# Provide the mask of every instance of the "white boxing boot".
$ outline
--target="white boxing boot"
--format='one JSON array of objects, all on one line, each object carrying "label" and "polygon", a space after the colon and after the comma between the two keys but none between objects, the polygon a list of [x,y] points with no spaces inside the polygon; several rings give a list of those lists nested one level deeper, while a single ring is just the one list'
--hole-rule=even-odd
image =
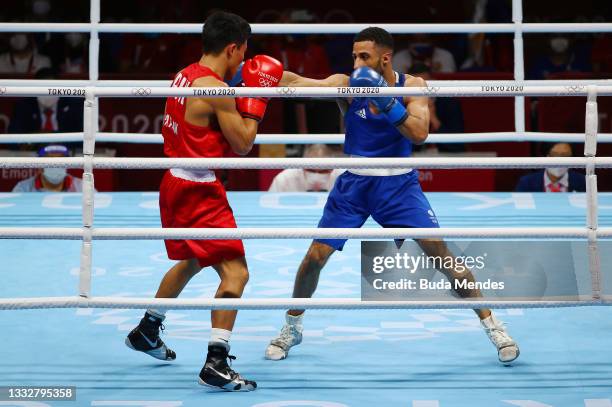
[{"label": "white boxing boot", "polygon": [[492,312],[490,316],[482,320],[481,323],[487,335],[495,347],[497,348],[499,361],[504,364],[509,364],[519,356],[520,352],[517,344],[510,336],[507,332],[504,325],[501,321],[497,320]]},{"label": "white boxing boot", "polygon": [[288,355],[289,349],[294,346],[300,344],[302,340],[303,324],[302,325],[303,314],[298,316],[293,316],[289,314],[286,314],[286,323],[281,330],[280,335],[276,338],[272,340],[266,349],[265,358],[271,360],[280,360],[285,359]]}]

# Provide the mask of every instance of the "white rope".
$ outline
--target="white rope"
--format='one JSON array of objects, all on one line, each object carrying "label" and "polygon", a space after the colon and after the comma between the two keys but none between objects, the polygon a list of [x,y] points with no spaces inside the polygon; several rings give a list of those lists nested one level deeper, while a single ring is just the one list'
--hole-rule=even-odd
[{"label": "white rope", "polygon": [[[66,80],[44,79],[0,79],[0,86],[14,86],[83,87],[93,85],[101,87],[169,87],[173,81],[167,80],[96,80],[92,81],[86,80]],[[582,79],[560,80],[527,80],[523,81],[507,80],[493,80],[483,79],[481,80],[428,80],[427,82],[430,86],[437,87],[462,86],[479,86],[483,85],[496,86],[514,86],[518,85],[529,86],[543,86],[612,85],[612,79]]]},{"label": "white rope", "polygon": [[[585,133],[524,132],[483,132],[481,133],[435,133],[428,136],[426,143],[435,143],[439,144],[450,143],[516,142],[534,141],[541,142],[585,142]],[[308,144],[314,143],[333,144],[343,144],[346,136],[340,133],[336,134],[307,134],[287,133],[285,134],[258,134],[255,140],[255,144]],[[3,134],[0,140],[1,144],[37,143],[72,142],[83,142],[83,133],[77,132],[69,133],[46,133],[24,134]],[[96,142],[109,142],[143,144],[163,144],[163,138],[160,134],[146,133],[123,133],[101,132],[96,137]],[[612,143],[612,133],[597,134],[597,143]]]},{"label": "white rope", "polygon": [[198,298],[194,299],[185,298],[171,299],[122,298],[114,297],[91,297],[86,299],[77,297],[40,297],[36,298],[6,298],[0,299],[0,310],[14,310],[56,308],[104,308],[137,309],[158,308],[178,310],[197,309],[265,310],[280,309],[466,309],[489,308],[499,309],[510,308],[541,308],[591,306],[600,306],[612,304],[609,300],[600,301],[586,300],[545,300],[537,301],[515,300],[471,300],[437,301],[366,301],[350,298],[314,298],[260,299],[256,298],[236,299],[217,298],[209,299]]},{"label": "white rope", "polygon": [[[408,239],[431,238],[476,238],[480,239],[513,238],[578,238],[582,239],[587,237],[589,231],[583,227],[493,227],[489,228],[323,228],[296,228],[286,229],[264,228],[91,228],[92,239],[99,240],[139,240],[184,239],[202,240],[211,239],[313,239],[317,238],[336,239]],[[83,237],[83,228],[44,227],[40,228],[18,227],[0,227],[0,239],[44,239],[77,240]],[[612,237],[612,227],[597,228],[597,236],[603,238]]]},{"label": "white rope", "polygon": [[[174,96],[191,97],[274,97],[283,98],[306,97],[336,98],[341,97],[401,96],[456,97],[499,97],[522,96],[587,96],[587,86],[580,85],[568,86],[524,86],[520,85],[504,86],[480,85],[482,86],[446,87],[361,87],[288,87],[266,88],[239,87],[235,88],[203,87],[180,88],[176,87],[163,88],[159,87],[91,87],[96,97],[152,97],[162,98]],[[85,88],[11,86],[13,87],[0,87],[0,96],[42,96],[85,97]],[[612,96],[612,85],[598,85],[597,93],[601,96]]]},{"label": "white rope", "polygon": [[[167,169],[172,168],[195,169],[278,169],[297,168],[330,169],[414,168],[443,169],[472,168],[536,168],[555,167],[582,168],[591,162],[598,168],[612,168],[612,157],[598,157],[589,159],[582,157],[450,157],[366,158],[208,158],[187,158],[93,157],[93,168],[102,169]],[[80,157],[57,158],[41,157],[0,157],[0,168],[82,168],[85,160]]]},{"label": "white rope", "polygon": [[[456,23],[454,24],[375,24],[393,34],[430,33],[513,33],[515,29],[514,24],[509,23],[493,24],[487,23],[475,24]],[[373,24],[251,24],[252,32],[256,34],[354,34]],[[151,24],[115,23],[96,24],[98,32],[103,33],[185,33],[200,34],[202,29],[202,24],[183,24],[173,23],[167,24],[155,23]],[[612,32],[612,24],[608,23],[522,23],[524,33],[581,32]],[[91,25],[87,23],[7,23],[3,22],[0,26],[0,32],[91,32]]]}]

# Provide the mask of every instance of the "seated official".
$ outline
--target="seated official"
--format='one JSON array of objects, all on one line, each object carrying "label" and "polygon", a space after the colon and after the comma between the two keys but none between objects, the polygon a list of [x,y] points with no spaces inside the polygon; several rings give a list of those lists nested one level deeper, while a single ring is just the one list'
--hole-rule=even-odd
[{"label": "seated official", "polygon": [[[515,190],[518,192],[585,192],[586,188],[585,179],[584,175],[576,171],[566,168],[548,168],[525,175],[520,178]],[[557,143],[552,145],[548,150],[547,157],[572,157],[572,151],[571,146],[567,143]]]},{"label": "seated official", "polygon": [[[12,115],[11,115],[7,132],[14,134],[30,133],[83,132],[83,111],[84,105],[82,99],[78,98],[51,96],[40,96],[35,98],[29,97],[23,98],[16,102]],[[47,68],[39,70],[36,74],[36,79],[44,80],[47,79],[57,79],[55,72]],[[76,147],[78,143],[67,144],[70,147]]]},{"label": "seated official", "polygon": [[[268,191],[271,192],[325,192],[331,190],[337,178],[343,171],[338,169],[334,170],[328,169],[286,169],[276,175]],[[306,147],[304,152],[303,157],[308,158],[321,158],[333,156],[333,153],[328,146],[321,144],[314,144]]]},{"label": "seated official", "polygon": [[[68,174],[65,168],[45,168],[40,170],[37,175],[23,180],[16,184],[11,192],[82,192],[82,180],[69,174]],[[38,157],[69,157],[69,152],[66,146],[60,145],[50,145],[40,149],[38,153]]]}]

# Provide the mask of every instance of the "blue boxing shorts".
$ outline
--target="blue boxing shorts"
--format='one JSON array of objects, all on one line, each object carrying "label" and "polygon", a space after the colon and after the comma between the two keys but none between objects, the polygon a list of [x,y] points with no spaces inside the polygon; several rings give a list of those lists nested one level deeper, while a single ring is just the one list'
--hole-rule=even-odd
[{"label": "blue boxing shorts", "polygon": [[[319,228],[358,228],[362,226],[370,215],[381,227],[390,228],[411,227],[416,228],[439,228],[438,221],[418,181],[418,174],[415,169],[406,174],[386,176],[374,176],[358,175],[347,171],[340,175],[329,195],[321,218],[318,225]],[[342,250],[347,239],[315,239],[315,241],[326,244],[337,250]]]}]

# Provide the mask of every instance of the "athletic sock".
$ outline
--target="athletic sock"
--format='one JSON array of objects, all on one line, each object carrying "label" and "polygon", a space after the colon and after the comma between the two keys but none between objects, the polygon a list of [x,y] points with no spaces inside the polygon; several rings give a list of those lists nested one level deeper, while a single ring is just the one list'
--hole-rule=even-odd
[{"label": "athletic sock", "polygon": [[229,350],[230,346],[229,345],[229,341],[231,337],[232,332],[231,331],[219,328],[212,328],[211,331],[209,343],[209,346],[222,346],[228,350]]},{"label": "athletic sock", "polygon": [[150,315],[155,317],[161,320],[164,320],[166,311],[161,309],[149,309],[145,312],[148,313]]}]

